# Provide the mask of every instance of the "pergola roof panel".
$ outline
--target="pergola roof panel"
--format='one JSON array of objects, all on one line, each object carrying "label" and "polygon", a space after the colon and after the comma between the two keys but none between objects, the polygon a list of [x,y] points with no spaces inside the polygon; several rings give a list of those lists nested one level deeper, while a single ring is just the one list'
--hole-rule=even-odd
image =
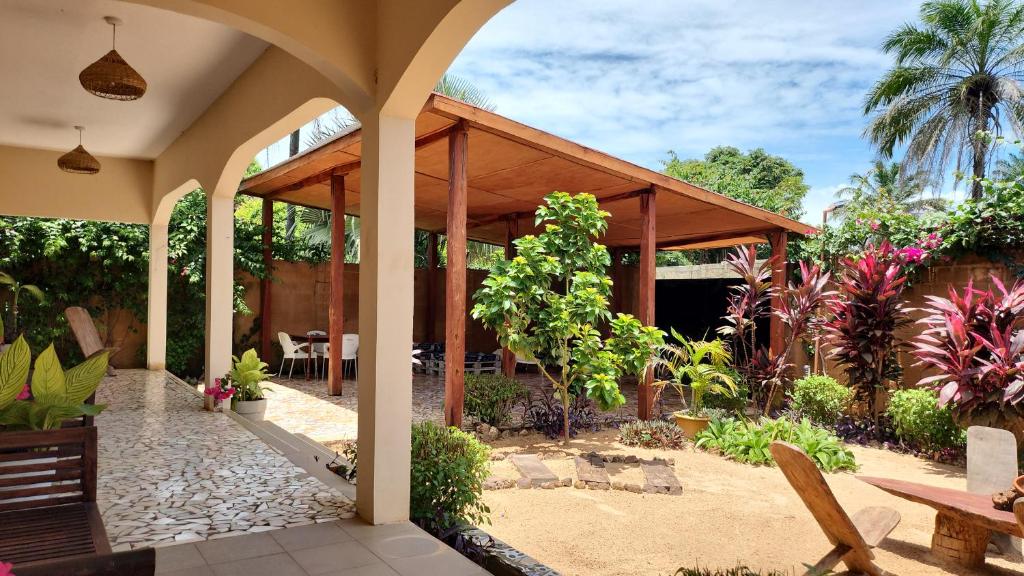
[{"label": "pergola roof panel", "polygon": [[[781,230],[804,233],[808,226],[632,164],[436,93],[430,98],[416,121],[415,179],[416,227],[443,233],[448,205],[448,135],[455,123],[463,123],[468,132],[467,177],[468,238],[499,244],[506,240],[506,217],[517,218],[519,234],[536,233],[532,214],[545,195],[556,190],[573,193],[586,192],[594,194],[610,214],[608,234],[601,240],[612,247],[638,247],[641,226],[639,194],[647,190],[656,192],[656,234],[659,247],[726,246],[763,238],[768,232]],[[330,173],[336,172],[345,174],[346,213],[359,214],[361,133],[357,126],[324,143],[248,179],[239,186],[240,193],[325,209],[330,209]]]}]

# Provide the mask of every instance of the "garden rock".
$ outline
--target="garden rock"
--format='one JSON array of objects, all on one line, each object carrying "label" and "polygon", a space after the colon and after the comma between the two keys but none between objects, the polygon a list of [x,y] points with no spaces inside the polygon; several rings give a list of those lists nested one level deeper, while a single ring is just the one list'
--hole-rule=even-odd
[{"label": "garden rock", "polygon": [[516,486],[521,489],[528,489],[532,488],[532,483],[529,478],[523,478],[517,479]]},{"label": "garden rock", "polygon": [[561,484],[560,482],[543,482],[540,487],[543,489],[553,489],[562,485]]},{"label": "garden rock", "polygon": [[488,428],[488,429],[485,435],[487,441],[491,442],[495,441],[499,439],[501,434],[500,430],[492,426]]},{"label": "garden rock", "polygon": [[634,493],[642,493],[643,489],[639,484],[633,483],[628,483],[623,487],[626,491]]},{"label": "garden rock", "polygon": [[614,490],[624,490],[624,483],[620,481],[613,481],[611,484],[611,488]]},{"label": "garden rock", "polygon": [[573,485],[573,481],[571,477],[564,477],[566,478],[562,478],[561,482],[562,486],[566,487],[570,487]]},{"label": "garden rock", "polygon": [[531,482],[532,486],[539,486],[545,482],[558,482],[559,478],[545,465],[541,461],[536,454],[515,454],[510,457],[513,464],[522,476],[527,480]]},{"label": "garden rock", "polygon": [[586,484],[584,481],[580,480],[576,480],[574,484],[575,489],[584,489],[586,488]]},{"label": "garden rock", "polygon": [[500,490],[512,488],[516,486],[516,481],[511,479],[501,478],[492,478],[487,479],[483,484],[483,490]]}]

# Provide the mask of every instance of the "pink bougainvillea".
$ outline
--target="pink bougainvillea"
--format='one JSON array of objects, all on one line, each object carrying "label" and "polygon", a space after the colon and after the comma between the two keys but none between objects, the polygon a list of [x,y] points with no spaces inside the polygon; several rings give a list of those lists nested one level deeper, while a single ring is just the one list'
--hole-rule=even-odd
[{"label": "pink bougainvillea", "polygon": [[13,563],[7,563],[0,561],[0,576],[16,576],[13,572]]}]

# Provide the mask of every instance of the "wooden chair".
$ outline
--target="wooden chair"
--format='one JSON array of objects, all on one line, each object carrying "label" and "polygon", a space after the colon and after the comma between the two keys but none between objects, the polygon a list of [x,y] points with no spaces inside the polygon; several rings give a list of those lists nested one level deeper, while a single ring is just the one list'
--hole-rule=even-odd
[{"label": "wooden chair", "polygon": [[[66,307],[64,314],[84,356],[89,357],[101,351],[107,351],[112,355],[120,349],[113,347],[105,347],[94,322],[88,311],[81,307]],[[113,367],[108,365],[107,373],[112,377],[115,373]]]},{"label": "wooden chair", "polygon": [[770,447],[773,456],[786,478],[812,514],[834,548],[807,571],[809,575],[832,569],[842,561],[851,573],[863,573],[872,576],[881,576],[886,573],[874,563],[874,555],[871,549],[878,545],[900,522],[900,514],[894,510],[882,507],[870,507],[860,510],[851,518],[840,505],[814,462],[799,448],[788,443],[776,441]]},{"label": "wooden chair", "polygon": [[[96,502],[97,456],[97,431],[95,427],[79,427],[53,430],[5,432],[0,433],[0,529],[0,560],[14,564],[15,574],[26,574],[24,568],[57,560],[76,559],[112,553]],[[62,574],[66,572],[52,571],[41,573]]]}]

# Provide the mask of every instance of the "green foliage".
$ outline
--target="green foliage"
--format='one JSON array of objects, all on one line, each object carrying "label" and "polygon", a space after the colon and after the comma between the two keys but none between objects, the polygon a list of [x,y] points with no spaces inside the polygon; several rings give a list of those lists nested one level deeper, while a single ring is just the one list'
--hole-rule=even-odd
[{"label": "green foliage", "polygon": [[751,395],[751,391],[745,377],[733,367],[727,365],[724,370],[732,379],[736,388],[736,393],[717,393],[710,391],[704,395],[703,401],[706,413],[715,410],[721,410],[731,414],[742,414],[747,407]]},{"label": "green foliage", "polygon": [[[920,22],[903,24],[888,36],[882,46],[883,51],[894,56],[894,65],[867,94],[864,113],[873,115],[865,133],[884,157],[891,157],[898,148],[904,148],[904,173],[924,172],[940,182],[954,156],[959,169],[961,158],[968,157],[974,177],[983,178],[992,149],[990,143],[976,137],[978,133],[1008,126],[1019,134],[1024,116],[1024,94],[1019,90],[1006,90],[1004,86],[1018,86],[1024,78],[1024,5],[1014,0],[927,0],[920,5]],[[976,199],[982,194],[981,186],[976,183],[971,192]]]},{"label": "green foliage", "polygon": [[789,572],[773,570],[766,573],[759,570],[754,570],[741,565],[734,568],[722,569],[714,569],[697,567],[693,568],[680,568],[675,572],[675,576],[775,576],[786,576]]},{"label": "green foliage", "polygon": [[948,405],[942,408],[938,407],[938,393],[930,389],[903,389],[896,391],[891,395],[887,413],[893,422],[896,433],[903,441],[929,451],[935,451],[945,448],[966,446],[966,432],[954,423],[952,408]]},{"label": "green foliage", "polygon": [[[605,273],[610,261],[607,249],[593,240],[606,232],[608,213],[600,209],[594,195],[552,192],[537,210],[535,223],[545,229],[539,236],[529,235],[515,240],[517,253],[513,260],[496,260],[475,299],[472,316],[497,333],[500,343],[524,358],[539,360],[539,369],[555,390],[563,406],[570,406],[572,397],[584,393],[602,409],[611,410],[624,404],[625,400],[618,387],[618,376],[637,367],[636,359],[650,353],[663,339],[658,329],[641,327],[628,316],[620,315],[617,322],[612,322],[608,299],[612,282]],[[612,336],[610,343],[602,338],[599,328],[609,322]],[[569,431],[569,410],[563,410],[565,441]],[[560,366],[557,370],[549,370],[547,364]]]},{"label": "green foliage", "polygon": [[775,465],[769,449],[772,442],[779,440],[791,443],[803,449],[815,464],[824,471],[853,470],[857,468],[854,456],[835,435],[828,430],[813,425],[807,417],[798,422],[784,418],[773,419],[763,418],[758,422],[729,419],[713,419],[707,429],[696,435],[696,447],[717,451],[728,457],[741,462],[752,464]]},{"label": "green foliage", "polygon": [[526,397],[526,388],[519,381],[500,374],[465,374],[465,395],[464,404],[465,412],[483,422],[493,426],[499,426],[507,422],[513,409]]},{"label": "green foliage", "polygon": [[829,376],[813,374],[795,381],[790,395],[791,399],[791,408],[816,423],[825,426],[833,426],[845,412],[853,398],[853,391]]},{"label": "green foliage", "polygon": [[[11,335],[18,334],[18,318],[19,302],[23,293],[33,298],[36,302],[41,304],[45,303],[46,299],[44,292],[37,286],[32,284],[24,284],[18,281],[8,273],[0,271],[0,286],[6,286],[10,294],[10,321],[7,327],[11,330]],[[0,321],[0,341],[4,341],[5,331],[5,325]]]},{"label": "green foliage", "polygon": [[52,345],[46,348],[36,359],[30,385],[31,399],[17,399],[24,389],[31,360],[30,349],[24,338],[20,336],[0,357],[0,425],[12,430],[42,430],[59,428],[64,420],[88,415],[93,416],[101,412],[106,406],[85,404],[86,400],[93,394],[107,372],[107,352],[97,353],[71,369],[64,371]]},{"label": "green foliage", "polygon": [[804,172],[783,158],[771,155],[759,148],[744,154],[737,147],[715,147],[707,153],[703,160],[682,160],[673,152],[669,152],[669,159],[663,162],[665,174],[714,191],[761,208],[796,219],[803,214],[802,202],[810,187],[804,181]]},{"label": "green foliage", "polygon": [[871,167],[863,174],[855,173],[850,176],[850,185],[836,191],[837,198],[847,198],[848,202],[835,211],[837,216],[868,208],[882,212],[898,211],[918,214],[930,211],[943,211],[948,203],[941,198],[925,197],[925,189],[928,183],[926,174],[901,174],[901,165],[897,162],[886,162],[880,159],[874,161]]},{"label": "green foliage", "polygon": [[248,401],[264,399],[264,390],[260,384],[268,378],[267,370],[268,365],[260,359],[255,349],[249,349],[244,352],[241,357],[232,356],[233,366],[228,374],[228,378],[238,392],[232,397],[232,401]]},{"label": "green foliage", "polygon": [[464,523],[476,524],[489,523],[489,509],[482,499],[483,484],[489,474],[489,448],[469,434],[453,427],[443,427],[428,421],[412,426],[410,518],[435,535],[444,538],[457,526]]},{"label": "green foliage", "polygon": [[667,344],[661,347],[659,356],[652,362],[657,374],[660,369],[667,375],[667,379],[660,379],[653,384],[661,390],[667,385],[671,385],[685,402],[686,398],[685,388],[689,387],[691,392],[690,413],[696,415],[704,414],[704,396],[710,393],[728,397],[736,397],[738,389],[728,365],[732,362],[732,356],[724,342],[719,339],[708,341],[686,339],[673,330],[672,335],[681,344],[677,345]]},{"label": "green foliage", "polygon": [[623,445],[653,448],[678,449],[684,446],[686,442],[686,438],[682,430],[674,423],[661,420],[638,420],[625,423],[619,428],[619,440]]}]

